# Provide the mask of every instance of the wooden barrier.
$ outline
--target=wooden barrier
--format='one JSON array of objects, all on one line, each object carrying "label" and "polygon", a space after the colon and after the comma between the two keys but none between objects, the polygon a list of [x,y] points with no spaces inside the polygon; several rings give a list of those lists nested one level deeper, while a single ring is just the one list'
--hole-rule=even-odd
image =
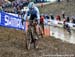
[{"label": "wooden barrier", "polygon": [[50,26],[44,26],[44,32],[45,36],[50,36]]}]

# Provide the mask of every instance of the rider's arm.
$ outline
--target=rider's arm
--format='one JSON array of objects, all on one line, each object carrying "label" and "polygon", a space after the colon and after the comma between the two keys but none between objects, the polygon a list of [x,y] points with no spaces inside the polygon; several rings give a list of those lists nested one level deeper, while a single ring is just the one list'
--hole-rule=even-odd
[{"label": "rider's arm", "polygon": [[37,19],[40,19],[40,13],[38,8],[36,8],[37,12]]},{"label": "rider's arm", "polygon": [[27,20],[29,15],[29,10],[27,10],[24,16],[24,20]]},{"label": "rider's arm", "polygon": [[37,12],[37,18],[39,24],[40,22],[40,13],[38,8],[37,7],[35,8]]},{"label": "rider's arm", "polygon": [[28,19],[27,18],[27,11],[24,16],[24,20]]}]

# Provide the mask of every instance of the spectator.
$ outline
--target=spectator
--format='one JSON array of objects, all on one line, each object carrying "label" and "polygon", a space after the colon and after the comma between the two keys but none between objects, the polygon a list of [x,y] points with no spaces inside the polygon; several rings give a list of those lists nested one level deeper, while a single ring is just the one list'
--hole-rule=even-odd
[{"label": "spectator", "polygon": [[44,23],[44,16],[42,14],[40,17],[40,23]]},{"label": "spectator", "polygon": [[50,17],[53,21],[54,19],[54,17],[51,13]]},{"label": "spectator", "polygon": [[64,18],[63,21],[63,27],[65,30],[66,26],[65,28],[66,22],[66,18]]},{"label": "spectator", "polygon": [[16,7],[14,7],[14,13],[17,14],[18,12]]},{"label": "spectator", "polygon": [[49,19],[49,17],[46,13],[45,18],[45,19]]},{"label": "spectator", "polygon": [[17,7],[18,5],[19,4],[15,1],[13,1],[12,4],[13,7]]},{"label": "spectator", "polygon": [[62,21],[61,20],[61,19],[60,15],[58,15],[56,16],[56,20]]},{"label": "spectator", "polygon": [[72,23],[74,23],[75,25],[75,17],[72,17]]},{"label": "spectator", "polygon": [[63,21],[63,24],[65,24],[66,20],[65,18]]},{"label": "spectator", "polygon": [[19,6],[18,5],[17,8],[17,15],[21,10]]},{"label": "spectator", "polygon": [[12,3],[10,1],[6,0],[4,4],[5,4],[5,7],[11,7],[12,5]]},{"label": "spectator", "polygon": [[5,11],[5,4],[2,4],[3,11]]},{"label": "spectator", "polygon": [[70,22],[70,20],[69,16],[67,16],[66,21],[66,22]]},{"label": "spectator", "polygon": [[62,16],[64,20],[65,17],[65,13],[66,12],[62,11]]},{"label": "spectator", "polygon": [[17,4],[14,0],[12,3],[13,8],[14,7],[18,6],[17,5]]}]

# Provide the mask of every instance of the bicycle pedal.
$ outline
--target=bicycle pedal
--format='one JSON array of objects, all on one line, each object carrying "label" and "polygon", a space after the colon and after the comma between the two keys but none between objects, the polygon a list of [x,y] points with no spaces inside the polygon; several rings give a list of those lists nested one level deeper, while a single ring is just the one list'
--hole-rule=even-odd
[{"label": "bicycle pedal", "polygon": [[36,39],[38,39],[37,35],[35,38]]}]

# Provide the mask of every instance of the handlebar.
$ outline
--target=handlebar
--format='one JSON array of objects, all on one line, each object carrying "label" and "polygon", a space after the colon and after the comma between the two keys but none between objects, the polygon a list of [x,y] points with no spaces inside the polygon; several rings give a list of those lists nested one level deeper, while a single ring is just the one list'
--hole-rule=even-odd
[{"label": "handlebar", "polygon": [[28,21],[39,21],[37,20],[24,20],[25,22]]},{"label": "handlebar", "polygon": [[38,24],[39,24],[38,21],[39,20],[22,20],[22,25],[24,21],[25,22],[32,22]]}]

